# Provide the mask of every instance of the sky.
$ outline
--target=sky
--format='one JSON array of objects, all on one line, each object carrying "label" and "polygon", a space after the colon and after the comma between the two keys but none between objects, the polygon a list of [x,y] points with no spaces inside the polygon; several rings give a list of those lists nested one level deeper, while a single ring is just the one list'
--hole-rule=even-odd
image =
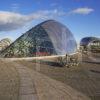
[{"label": "sky", "polygon": [[13,41],[17,39],[20,36],[31,28],[40,23],[44,21],[49,19],[53,19],[58,21],[65,25],[72,32],[74,36],[78,43],[83,37],[91,36],[100,37],[100,0],[1,0],[0,3],[0,40],[4,38],[9,38]]}]

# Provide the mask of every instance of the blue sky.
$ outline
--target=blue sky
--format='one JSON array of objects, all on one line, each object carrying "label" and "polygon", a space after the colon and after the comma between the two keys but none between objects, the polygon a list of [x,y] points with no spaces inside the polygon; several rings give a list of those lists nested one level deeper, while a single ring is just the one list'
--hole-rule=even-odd
[{"label": "blue sky", "polygon": [[87,36],[91,36],[100,37],[100,0],[3,0],[1,1],[0,2],[0,40],[4,38],[10,38],[14,41],[17,38],[23,33],[30,29],[30,28],[43,21],[49,19],[54,19],[62,23],[68,27],[75,37],[78,42],[79,42],[80,39]]}]

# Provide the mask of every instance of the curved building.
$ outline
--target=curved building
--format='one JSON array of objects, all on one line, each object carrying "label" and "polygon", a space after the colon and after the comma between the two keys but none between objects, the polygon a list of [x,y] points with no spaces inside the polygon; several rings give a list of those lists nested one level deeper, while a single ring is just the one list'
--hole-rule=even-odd
[{"label": "curved building", "polygon": [[1,56],[4,57],[22,57],[39,56],[56,55],[62,55],[68,53],[66,54],[74,53],[76,51],[77,45],[72,33],[71,33],[67,27],[60,23],[56,21],[52,20],[47,20],[49,21],[46,21],[36,26],[28,31],[20,37],[6,49],[2,52]]},{"label": "curved building", "polygon": [[80,44],[81,46],[85,46],[89,44],[91,42],[95,40],[100,40],[99,38],[93,37],[85,37],[81,39]]},{"label": "curved building", "polygon": [[95,47],[100,48],[100,39],[95,37],[86,37],[82,39],[81,38],[80,45],[81,49],[86,50],[90,48],[88,47]]},{"label": "curved building", "polygon": [[4,50],[6,48],[10,45],[12,41],[8,38],[5,38],[1,40],[0,43],[0,51]]}]

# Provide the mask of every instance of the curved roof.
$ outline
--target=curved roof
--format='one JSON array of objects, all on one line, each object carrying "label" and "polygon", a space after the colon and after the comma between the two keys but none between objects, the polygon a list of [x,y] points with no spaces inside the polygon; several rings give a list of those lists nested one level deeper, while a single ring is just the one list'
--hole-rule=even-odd
[{"label": "curved roof", "polygon": [[67,54],[75,53],[73,52],[75,52],[77,48],[77,44],[75,39],[73,35],[69,29],[64,25],[59,22],[58,22],[54,20],[49,20],[45,21],[39,24],[25,33],[24,35],[26,34],[27,36],[32,37],[34,33],[35,34],[38,36],[35,38],[41,38],[41,39],[45,38],[46,39],[43,33],[46,33],[49,37],[49,38],[53,44],[53,45],[55,49],[56,53],[60,55],[68,53]]},{"label": "curved roof", "polygon": [[100,39],[95,37],[84,37],[86,38],[82,38],[80,42],[81,47],[82,46],[85,46],[89,44],[90,42],[95,41],[100,41]]},{"label": "curved roof", "polygon": [[4,43],[11,44],[12,41],[8,38],[5,38],[1,40],[0,43]]},{"label": "curved roof", "polygon": [[43,28],[46,32],[51,40],[55,49],[58,55],[59,54],[64,54],[68,53],[69,54],[75,52],[75,51],[77,47],[77,45],[75,39],[73,35],[67,27],[60,23],[54,20],[50,20],[46,21],[42,23],[39,25],[38,24],[38,28],[40,25],[42,29]]},{"label": "curved roof", "polygon": [[1,48],[5,48],[11,44],[11,40],[9,38],[5,38],[0,41],[0,46]]},{"label": "curved roof", "polygon": [[[18,53],[18,49],[19,47],[24,50],[22,51],[26,53],[27,53],[26,56],[31,55],[32,55],[33,51],[37,51],[34,48],[38,48],[36,47],[39,43],[39,47],[43,47],[43,48],[47,49],[48,52],[50,50],[54,52],[51,54],[56,54],[60,55],[65,54],[70,54],[75,52],[77,48],[77,44],[73,35],[69,30],[67,27],[60,23],[54,20],[48,20],[46,21],[41,23],[31,29],[24,34],[20,37],[8,47],[2,52],[2,55],[5,55],[8,50],[9,52],[9,49],[13,47],[16,48],[13,50],[17,50],[17,51],[13,51],[16,52],[13,54],[17,54]],[[23,46],[24,42],[26,46]],[[33,47],[34,44],[37,45]],[[38,44],[37,42],[38,40]],[[22,44],[22,48],[21,46]],[[33,48],[31,48],[32,46]]]}]

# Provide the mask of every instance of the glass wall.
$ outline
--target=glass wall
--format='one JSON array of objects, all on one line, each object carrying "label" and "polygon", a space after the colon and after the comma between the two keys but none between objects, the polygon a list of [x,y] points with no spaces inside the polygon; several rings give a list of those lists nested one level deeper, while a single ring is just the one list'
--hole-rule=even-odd
[{"label": "glass wall", "polygon": [[41,56],[60,55],[68,53],[68,54],[73,53],[75,52],[77,47],[76,42],[72,34],[65,26],[58,22],[51,20],[44,22],[40,24],[28,31],[20,37],[13,43],[1,53],[1,56],[4,57],[28,57]]}]

